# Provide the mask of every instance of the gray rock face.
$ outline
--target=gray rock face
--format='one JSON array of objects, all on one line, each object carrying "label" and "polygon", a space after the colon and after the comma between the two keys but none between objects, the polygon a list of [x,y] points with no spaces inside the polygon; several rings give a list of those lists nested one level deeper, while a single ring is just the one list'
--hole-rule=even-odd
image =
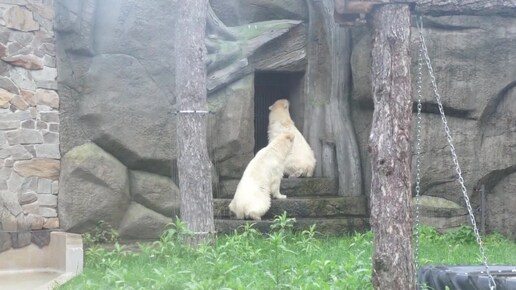
[{"label": "gray rock face", "polygon": [[[115,156],[126,165],[132,168],[167,174],[171,158],[176,158],[176,153],[171,143],[175,134],[172,122],[175,118],[170,117],[168,113],[170,109],[166,96],[158,84],[146,71],[146,67],[136,58],[129,55],[117,54],[115,55],[101,55],[91,58],[91,65],[85,76],[83,93],[77,114],[79,124],[88,138]],[[152,163],[157,164],[161,166],[153,166]]]},{"label": "gray rock face", "polygon": [[[58,83],[60,87],[62,114],[61,138],[63,154],[83,142],[93,141],[131,168],[166,175],[170,174],[170,161],[175,155],[171,142],[175,137],[175,132],[170,113],[174,100],[173,93],[174,67],[172,62],[174,47],[173,41],[174,23],[173,10],[174,1],[100,1],[68,1],[57,6],[57,56],[59,72]],[[73,74],[68,74],[69,70],[73,70]]]},{"label": "gray rock face", "polygon": [[516,222],[514,217],[516,216],[516,195],[514,191],[516,188],[516,173],[513,173],[500,181],[493,189],[487,197],[487,212],[486,227],[492,232],[502,233],[516,241]]},{"label": "gray rock face", "polygon": [[221,178],[240,178],[247,165],[254,155],[254,78],[252,74],[223,89],[211,96],[208,101],[210,110],[216,112],[214,116],[210,116],[209,138],[210,138],[209,146],[213,162],[217,170],[218,174]]},{"label": "gray rock face", "polygon": [[[447,17],[425,17],[425,34],[427,46],[437,79],[439,89],[466,185],[474,207],[480,202],[475,192],[482,184],[486,186],[489,202],[489,210],[493,215],[490,221],[491,228],[501,231],[514,228],[515,223],[508,221],[503,225],[504,212],[513,214],[512,209],[516,208],[516,202],[503,194],[514,194],[514,188],[507,185],[514,181],[508,177],[516,171],[516,122],[514,118],[516,114],[516,60],[513,56],[516,45],[515,19],[502,17],[461,16]],[[464,206],[464,202],[451,156],[428,76],[424,67],[423,79],[422,172],[421,194],[445,198]],[[370,162],[367,151],[372,106],[370,78],[370,33],[363,28],[354,31],[354,43],[352,59],[353,85],[353,111],[354,123],[361,149],[365,192],[369,192],[370,176]],[[415,93],[417,55],[418,49],[418,31],[412,30],[413,90]]]},{"label": "gray rock face", "polygon": [[87,143],[69,151],[62,160],[62,168],[60,188],[58,199],[58,208],[61,227],[65,230],[80,231],[89,228],[99,220],[102,220],[117,228],[129,205],[130,201],[129,184],[127,168],[112,156],[93,143]]},{"label": "gray rock face", "polygon": [[166,216],[171,217],[179,216],[180,204],[180,193],[178,188],[170,178],[149,173],[140,171],[130,171],[130,184],[131,194],[134,200],[146,207]]},{"label": "gray rock face", "polygon": [[237,26],[254,22],[277,19],[285,19],[308,20],[308,10],[306,1],[300,0],[284,0],[280,1],[268,0],[250,0],[246,1],[236,0],[211,0],[210,2],[215,12],[224,23],[229,26]]},{"label": "gray rock face", "polygon": [[172,219],[155,212],[137,203],[133,202],[129,207],[125,216],[122,221],[119,229],[119,233],[122,238],[145,239],[154,239],[159,237],[168,224],[172,223]]}]

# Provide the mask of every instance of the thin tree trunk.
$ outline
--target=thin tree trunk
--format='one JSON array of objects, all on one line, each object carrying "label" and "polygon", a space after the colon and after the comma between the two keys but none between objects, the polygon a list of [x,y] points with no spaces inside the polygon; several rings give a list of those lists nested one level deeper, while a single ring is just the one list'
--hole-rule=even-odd
[{"label": "thin tree trunk", "polygon": [[339,195],[348,195],[355,196],[363,194],[359,153],[358,146],[350,118],[349,101],[349,93],[351,80],[349,65],[351,51],[349,31],[337,25],[333,20],[334,6],[333,0],[307,0],[310,18],[307,41],[307,65],[305,89],[305,120],[303,132],[314,151],[317,160],[316,169],[316,175],[325,177],[338,178],[339,184]]},{"label": "thin tree trunk", "polygon": [[404,4],[389,4],[378,7],[373,13],[373,24],[372,74],[374,105],[373,121],[369,144],[372,172],[371,201],[371,224],[375,237],[375,250],[373,258],[373,285],[375,289],[415,289],[415,280],[412,244],[411,185],[410,178],[411,152],[410,148],[411,124],[411,90],[409,44],[410,36],[410,7]]},{"label": "thin tree trunk", "polygon": [[177,138],[179,154],[178,159],[178,168],[179,186],[181,193],[181,206],[180,211],[181,219],[194,234],[189,242],[194,245],[211,238],[214,231],[212,186],[211,181],[211,165],[207,148],[207,126],[208,114],[190,111],[207,111],[206,71],[205,62],[207,54],[205,44],[206,15],[208,6],[208,0],[178,1],[178,17],[175,34],[177,44],[176,49],[176,92],[178,113],[177,128]]}]

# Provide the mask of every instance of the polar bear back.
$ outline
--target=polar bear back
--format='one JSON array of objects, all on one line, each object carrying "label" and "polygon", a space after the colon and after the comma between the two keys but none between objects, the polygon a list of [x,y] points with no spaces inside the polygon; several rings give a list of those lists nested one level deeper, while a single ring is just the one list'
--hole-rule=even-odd
[{"label": "polar bear back", "polygon": [[294,134],[290,133],[277,136],[274,141],[259,151],[247,166],[237,187],[234,197],[229,206],[230,210],[240,219],[247,217],[252,213],[256,216],[262,217],[270,207],[271,194],[273,190],[273,185],[279,183],[283,175],[286,158],[292,148]]},{"label": "polar bear back", "polygon": [[313,151],[301,133],[296,127],[289,114],[289,105],[288,100],[280,99],[270,106],[268,134],[269,142],[271,141],[280,134],[287,132],[293,132],[295,136],[291,152],[287,157],[285,161],[285,166],[284,173],[290,177],[298,177],[302,176],[311,177],[314,171],[316,162],[315,156]]}]

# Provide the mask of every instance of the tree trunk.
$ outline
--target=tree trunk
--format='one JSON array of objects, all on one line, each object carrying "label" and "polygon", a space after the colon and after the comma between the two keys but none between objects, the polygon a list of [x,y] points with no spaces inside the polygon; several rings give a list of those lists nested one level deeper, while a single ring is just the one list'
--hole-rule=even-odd
[{"label": "tree trunk", "polygon": [[373,13],[372,79],[374,104],[373,120],[369,146],[371,157],[372,176],[371,195],[371,224],[375,237],[375,250],[373,258],[373,285],[375,289],[415,289],[415,279],[412,244],[411,186],[411,147],[411,89],[409,48],[410,34],[410,5],[400,4],[388,4],[379,7]]},{"label": "tree trunk", "polygon": [[[178,2],[178,14],[176,34],[176,43],[181,44],[176,46],[176,91],[178,115],[177,126],[179,188],[181,192],[181,206],[180,211],[181,219],[194,234],[189,242],[194,245],[211,238],[214,231],[212,186],[211,181],[211,163],[208,155],[207,144],[207,122],[208,118],[207,109],[206,73],[205,60],[207,54],[205,44],[206,13],[208,6],[208,0],[191,0]],[[205,111],[200,113],[191,111]]]},{"label": "tree trunk", "polygon": [[307,66],[305,88],[306,97],[305,106],[305,120],[303,131],[315,154],[317,160],[316,175],[325,177],[338,178],[339,184],[339,195],[350,195],[354,196],[362,194],[362,185],[359,152],[355,134],[350,120],[349,97],[351,83],[350,60],[351,50],[349,29],[339,27],[333,19],[334,7],[334,0],[307,0],[309,11],[309,25],[307,42]]}]

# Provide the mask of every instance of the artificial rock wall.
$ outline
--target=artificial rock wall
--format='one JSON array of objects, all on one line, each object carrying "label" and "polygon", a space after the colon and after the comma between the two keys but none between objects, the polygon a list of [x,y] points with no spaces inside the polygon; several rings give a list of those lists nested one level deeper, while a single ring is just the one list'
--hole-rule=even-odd
[{"label": "artificial rock wall", "polygon": [[32,242],[41,245],[45,243],[49,231],[30,231],[45,229],[54,229],[60,227],[57,215],[57,199],[60,164],[59,133],[59,97],[57,91],[57,74],[55,52],[55,40],[53,28],[54,13],[52,0],[0,0],[0,167],[0,251],[26,246]]}]

